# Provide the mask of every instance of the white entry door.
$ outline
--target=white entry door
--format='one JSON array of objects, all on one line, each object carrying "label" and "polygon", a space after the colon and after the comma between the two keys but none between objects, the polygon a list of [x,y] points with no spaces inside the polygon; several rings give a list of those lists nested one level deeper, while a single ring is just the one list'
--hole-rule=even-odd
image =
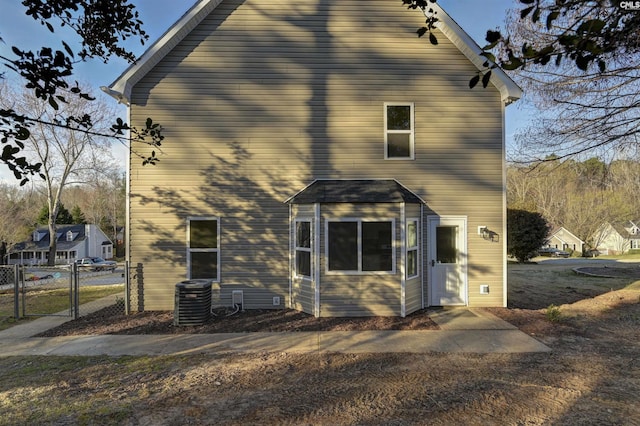
[{"label": "white entry door", "polygon": [[435,306],[467,305],[467,251],[466,247],[467,221],[466,217],[454,216],[428,216],[429,257],[428,261],[430,297],[430,305]]}]

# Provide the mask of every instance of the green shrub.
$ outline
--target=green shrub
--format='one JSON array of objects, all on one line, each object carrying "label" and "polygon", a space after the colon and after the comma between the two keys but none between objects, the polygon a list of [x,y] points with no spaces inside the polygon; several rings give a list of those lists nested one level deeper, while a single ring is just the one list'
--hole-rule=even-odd
[{"label": "green shrub", "polygon": [[507,250],[508,254],[514,257],[522,264],[537,254],[537,250],[545,244],[549,231],[549,226],[547,222],[540,213],[521,210],[507,209]]},{"label": "green shrub", "polygon": [[551,304],[546,309],[546,310],[545,314],[548,321],[552,323],[557,323],[562,321],[562,314],[560,309],[558,306]]}]

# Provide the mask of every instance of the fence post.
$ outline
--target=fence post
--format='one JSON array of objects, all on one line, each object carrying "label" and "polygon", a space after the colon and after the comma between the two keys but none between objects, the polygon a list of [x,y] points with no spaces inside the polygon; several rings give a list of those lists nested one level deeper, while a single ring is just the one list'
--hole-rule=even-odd
[{"label": "fence post", "polygon": [[20,318],[19,301],[19,265],[15,263],[14,268],[14,317],[16,321]]},{"label": "fence post", "polygon": [[131,300],[130,275],[129,262],[127,259],[124,266],[125,270],[124,274],[125,282],[125,315],[130,315],[131,311],[130,306]]},{"label": "fence post", "polygon": [[26,309],[26,292],[25,277],[26,269],[24,265],[19,265],[19,275],[18,280],[21,291],[22,297],[22,316],[25,317],[27,316]]},{"label": "fence post", "polygon": [[74,320],[79,318],[79,303],[80,305],[79,296],[79,269],[77,263],[73,262],[71,266],[70,274],[72,278],[71,279],[71,291],[73,298],[72,308],[73,310],[73,318]]}]

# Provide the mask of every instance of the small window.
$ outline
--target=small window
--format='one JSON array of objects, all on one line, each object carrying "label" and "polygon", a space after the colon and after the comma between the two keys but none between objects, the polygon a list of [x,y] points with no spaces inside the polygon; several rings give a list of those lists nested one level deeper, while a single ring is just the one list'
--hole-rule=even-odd
[{"label": "small window", "polygon": [[385,103],[385,159],[414,159],[414,107],[413,103]]},{"label": "small window", "polygon": [[373,272],[394,272],[395,257],[393,247],[394,236],[393,227],[393,221],[367,221],[355,219],[336,221],[328,221],[327,228],[327,248],[328,270],[354,273]]},{"label": "small window", "polygon": [[73,241],[74,237],[74,235],[72,231],[68,231],[66,234],[66,241],[69,242]]},{"label": "small window", "polygon": [[408,219],[406,227],[406,274],[407,278],[413,278],[418,276],[418,246],[419,248],[418,239],[418,219]]},{"label": "small window", "polygon": [[458,249],[457,244],[458,226],[438,226],[436,229],[436,259],[439,264],[454,264],[458,263]]},{"label": "small window", "polygon": [[297,276],[309,278],[311,277],[311,221],[305,220],[296,221],[295,250],[295,272]]},{"label": "small window", "polygon": [[219,269],[220,264],[219,241],[220,235],[218,218],[188,218],[187,265],[187,277],[190,279],[211,279],[219,282]]}]

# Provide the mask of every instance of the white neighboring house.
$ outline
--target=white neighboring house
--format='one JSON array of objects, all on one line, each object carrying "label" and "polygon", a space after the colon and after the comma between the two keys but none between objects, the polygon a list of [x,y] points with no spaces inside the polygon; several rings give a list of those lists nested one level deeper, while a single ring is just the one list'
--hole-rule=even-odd
[{"label": "white neighboring house", "polygon": [[553,229],[547,241],[547,246],[552,247],[566,251],[570,251],[582,253],[584,246],[584,242],[578,237],[565,228],[561,226]]},{"label": "white neighboring house", "polygon": [[613,255],[626,253],[630,250],[640,249],[640,220],[634,220],[621,223],[604,223],[597,232],[594,239],[597,243],[597,249],[602,254],[609,254]]},{"label": "white neighboring house", "polygon": [[[111,259],[114,253],[113,248],[113,243],[97,225],[87,224],[89,225],[58,225],[56,235],[57,246],[56,251],[56,264],[69,264],[82,257],[101,257],[105,259]],[[17,244],[9,253],[9,264],[39,265],[48,263],[49,239],[49,232],[48,227],[40,227],[33,231],[31,239]]]}]

